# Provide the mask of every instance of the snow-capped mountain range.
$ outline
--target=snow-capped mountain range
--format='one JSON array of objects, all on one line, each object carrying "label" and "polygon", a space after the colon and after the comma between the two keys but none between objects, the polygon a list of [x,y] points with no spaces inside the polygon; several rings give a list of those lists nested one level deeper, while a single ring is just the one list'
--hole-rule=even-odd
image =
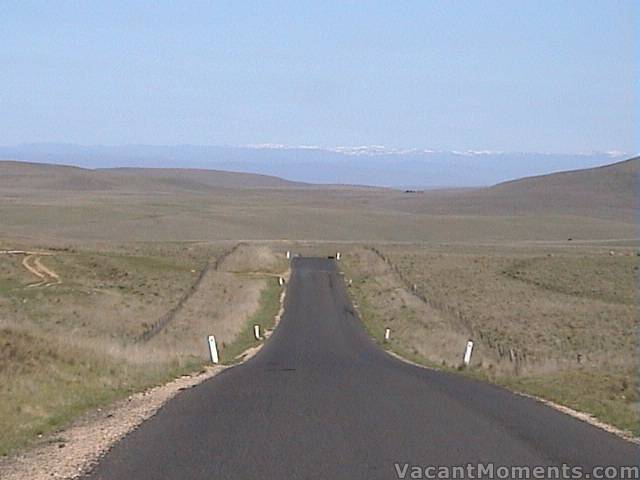
[{"label": "snow-capped mountain range", "polygon": [[304,145],[262,144],[235,146],[205,146],[187,145],[165,146],[134,145],[114,146],[86,146],[70,144],[22,144],[24,145],[0,147],[0,159],[7,159],[73,165],[90,168],[129,167],[202,168],[274,175],[291,180],[313,183],[373,185],[378,186],[427,188],[485,186],[521,177],[604,165],[628,158],[633,155],[618,151],[563,154],[546,153],[502,152],[479,150],[451,151],[390,148],[378,145],[326,147]]},{"label": "snow-capped mountain range", "polygon": [[[510,152],[487,150],[438,150],[411,148],[407,149],[388,147],[380,145],[346,146],[328,147],[324,147],[312,145],[291,145],[281,144],[266,143],[262,144],[239,145],[234,147],[239,148],[265,149],[282,150],[312,150],[327,151],[349,155],[368,155],[372,156],[377,155],[436,154],[443,154],[450,153],[467,156],[484,155],[503,155]],[[595,152],[576,152],[577,155],[591,156],[592,155],[604,155],[614,158],[622,158],[629,155],[625,152],[614,150],[615,151]],[[529,154],[534,154],[555,155],[552,153],[547,153],[535,152]]]}]

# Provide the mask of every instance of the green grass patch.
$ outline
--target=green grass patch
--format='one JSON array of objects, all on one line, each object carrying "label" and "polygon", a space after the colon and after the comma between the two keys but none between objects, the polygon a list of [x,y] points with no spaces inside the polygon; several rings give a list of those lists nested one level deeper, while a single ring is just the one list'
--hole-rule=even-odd
[{"label": "green grass patch", "polygon": [[635,434],[640,434],[638,423],[638,397],[636,388],[621,375],[588,369],[575,369],[570,371],[558,372],[535,376],[513,377],[499,380],[499,383],[515,390],[537,396],[574,409],[580,411],[589,413],[604,422]]},{"label": "green grass patch", "polygon": [[221,362],[224,364],[232,364],[238,362],[238,356],[249,348],[257,346],[260,342],[255,339],[254,334],[254,325],[260,325],[260,332],[273,329],[275,322],[275,318],[280,308],[280,296],[282,289],[274,278],[268,276],[266,285],[261,292],[259,308],[249,319],[243,329],[234,340],[231,344],[225,346],[220,352]]}]

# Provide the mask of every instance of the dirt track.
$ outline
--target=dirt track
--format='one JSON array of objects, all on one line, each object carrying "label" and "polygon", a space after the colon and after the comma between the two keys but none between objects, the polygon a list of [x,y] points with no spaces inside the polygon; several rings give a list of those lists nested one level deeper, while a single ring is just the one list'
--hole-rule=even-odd
[{"label": "dirt track", "polygon": [[38,281],[27,285],[27,288],[37,287],[41,286],[48,287],[53,285],[57,285],[62,283],[60,276],[53,270],[45,266],[42,262],[42,256],[51,256],[52,254],[47,252],[43,252],[16,250],[2,250],[0,254],[17,255],[24,255],[24,258],[22,262],[23,267],[40,280]]},{"label": "dirt track", "polygon": [[40,278],[40,282],[33,283],[28,285],[28,288],[42,286],[47,287],[63,283],[57,273],[42,264],[40,255],[30,254],[23,259],[22,264],[27,270],[39,278]]}]

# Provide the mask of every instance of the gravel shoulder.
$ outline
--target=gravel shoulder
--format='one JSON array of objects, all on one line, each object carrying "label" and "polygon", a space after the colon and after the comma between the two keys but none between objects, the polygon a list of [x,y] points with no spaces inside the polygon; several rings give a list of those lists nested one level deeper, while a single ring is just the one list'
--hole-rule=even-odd
[{"label": "gravel shoulder", "polygon": [[0,460],[0,477],[5,480],[74,479],[88,471],[115,443],[152,416],[167,402],[181,391],[195,386],[213,377],[228,367],[222,366],[212,366],[195,375],[183,376],[171,382],[131,396],[127,400],[120,401],[105,409],[99,409],[75,421],[69,428],[42,439],[41,445],[27,451],[18,456]]}]

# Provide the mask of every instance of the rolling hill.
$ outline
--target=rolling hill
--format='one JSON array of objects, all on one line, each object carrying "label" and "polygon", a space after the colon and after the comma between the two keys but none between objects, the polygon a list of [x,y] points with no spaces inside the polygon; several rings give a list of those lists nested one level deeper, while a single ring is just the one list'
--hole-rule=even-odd
[{"label": "rolling hill", "polygon": [[297,208],[301,214],[312,209],[319,212],[351,211],[355,209],[363,219],[373,212],[387,216],[401,214],[428,216],[498,216],[502,217],[567,215],[620,221],[629,224],[635,223],[637,212],[637,176],[640,157],[605,166],[525,178],[502,183],[486,188],[422,191],[403,191],[388,189],[304,184],[266,175],[211,170],[134,168],[90,169],[68,166],[6,161],[0,161],[0,194],[9,197],[60,199],[67,193],[77,199],[87,199],[89,194],[97,194],[102,198],[119,196],[123,193],[148,197],[169,194],[188,203],[191,195],[206,196],[216,212],[224,204],[231,208],[242,209],[242,216],[268,204],[278,209]]},{"label": "rolling hill", "polygon": [[617,200],[625,200],[619,205],[624,206],[635,196],[637,185],[637,176],[640,165],[640,156],[623,161],[599,167],[525,178],[501,183],[488,190],[495,193],[501,192],[507,194],[512,193],[522,195],[549,195],[557,199],[565,195],[592,195],[597,197],[610,196]]},{"label": "rolling hill", "polygon": [[616,219],[635,223],[638,206],[637,198],[638,174],[640,158],[636,157],[628,160],[600,167],[529,177],[502,183],[487,188],[398,194],[394,198],[381,200],[387,207],[406,212],[421,214],[454,215],[569,215]]},{"label": "rolling hill", "polygon": [[367,241],[371,240],[400,241],[499,239],[634,238],[636,234],[635,174],[639,159],[604,167],[528,178],[486,188],[431,191],[405,191],[389,189],[301,184],[263,175],[205,170],[151,169],[119,169],[93,170],[74,167],[0,161],[0,224],[5,235],[32,239],[141,240],[164,240],[290,239]]},{"label": "rolling hill", "polygon": [[0,161],[0,189],[11,189],[70,192],[113,191],[133,191],[137,193],[154,192],[187,192],[200,193],[219,188],[277,188],[302,187],[306,184],[289,181],[276,177],[265,175],[211,170],[183,169],[122,168],[93,170],[71,166],[11,161]]}]

